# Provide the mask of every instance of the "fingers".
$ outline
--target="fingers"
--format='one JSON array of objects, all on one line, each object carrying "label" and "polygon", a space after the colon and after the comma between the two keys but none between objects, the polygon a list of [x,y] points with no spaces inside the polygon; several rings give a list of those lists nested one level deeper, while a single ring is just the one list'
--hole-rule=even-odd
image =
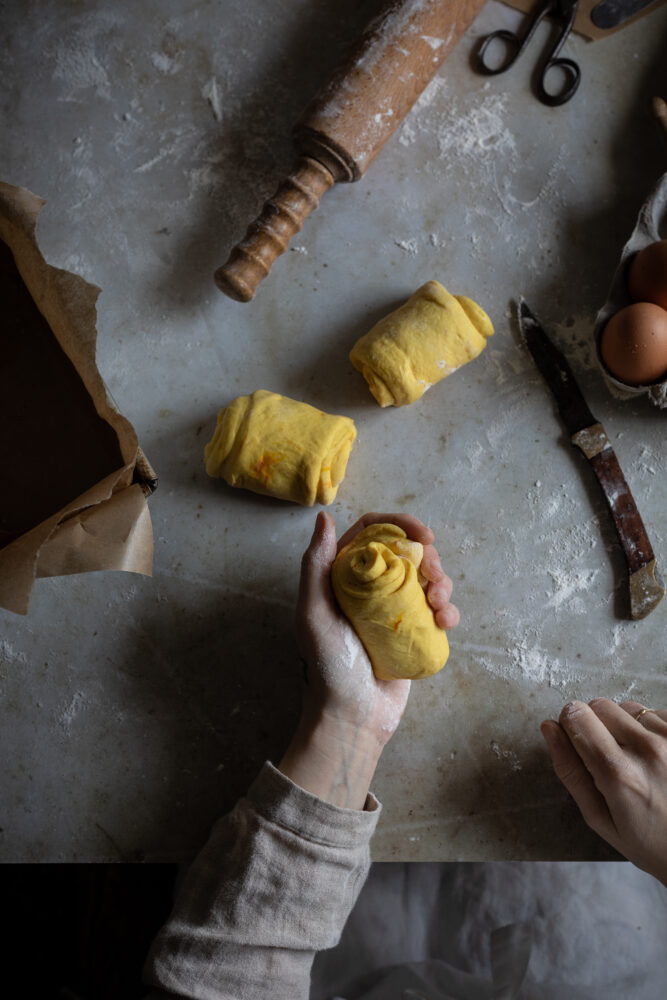
[{"label": "fingers", "polygon": [[559,717],[559,725],[600,791],[605,795],[617,785],[619,781],[638,761],[654,755],[660,748],[661,740],[656,737],[667,735],[667,722],[656,712],[649,712],[642,716],[642,721],[650,716],[656,716],[649,724],[653,731],[634,718],[636,702],[627,702],[624,707],[608,699],[599,698],[591,701],[588,705],[575,701],[565,706]]},{"label": "fingers", "polygon": [[453,586],[451,579],[444,573],[438,552],[433,544],[428,544],[424,546],[422,560],[419,568],[421,573],[429,582],[443,584],[445,589],[447,589],[447,600],[451,597]]},{"label": "fingers", "polygon": [[578,806],[586,823],[597,832],[608,839],[613,833],[614,825],[604,798],[596,786],[592,776],[563,728],[556,722],[550,720],[542,723],[541,731],[547,745],[556,774]]},{"label": "fingers", "polygon": [[297,612],[307,618],[320,607],[325,606],[329,609],[335,608],[330,582],[330,570],[336,555],[336,535],[334,522],[330,515],[325,512],[320,512],[317,517],[313,534],[309,545],[302,559]]},{"label": "fingers", "polygon": [[392,523],[403,529],[409,538],[426,546],[431,544],[434,539],[433,531],[412,515],[399,513],[395,514],[375,513],[369,513],[362,516],[341,538],[338,544],[339,550],[349,543],[362,529],[372,524],[385,523]]},{"label": "fingers", "polygon": [[[635,701],[622,702],[619,707],[630,715],[636,723],[640,725],[646,730],[667,738],[667,711],[661,710],[654,710],[642,711],[646,707]],[[640,719],[636,718],[639,712],[642,712]]]},{"label": "fingers", "polygon": [[[642,716],[642,721],[635,720],[634,715],[643,707],[639,705],[634,713],[627,712],[618,704],[608,699],[598,698],[589,702],[590,708],[604,724],[619,745],[629,750],[641,753],[647,745],[647,735],[651,727],[650,723],[643,724],[649,712]],[[667,725],[658,719],[658,725],[662,725],[667,731]]]},{"label": "fingers", "polygon": [[426,590],[427,601],[432,609],[436,623],[440,628],[447,629],[456,627],[460,620],[460,614],[456,606],[450,603],[450,598],[452,590],[452,580],[441,571],[441,578],[436,582],[427,583]]},{"label": "fingers", "polygon": [[564,707],[559,717],[559,723],[600,791],[604,794],[610,783],[615,783],[628,766],[628,759],[612,733],[589,705],[575,700]]},{"label": "fingers", "polygon": [[433,611],[436,624],[443,629],[455,628],[460,622],[460,614],[458,610],[450,601],[453,589],[452,579],[442,569],[439,555],[434,545],[430,544],[424,547],[422,561],[419,568],[420,577],[425,589],[428,602]]},{"label": "fingers", "polygon": [[459,624],[460,618],[460,613],[457,607],[450,603],[445,606],[440,608],[434,608],[434,618],[439,628],[446,630],[455,628]]}]

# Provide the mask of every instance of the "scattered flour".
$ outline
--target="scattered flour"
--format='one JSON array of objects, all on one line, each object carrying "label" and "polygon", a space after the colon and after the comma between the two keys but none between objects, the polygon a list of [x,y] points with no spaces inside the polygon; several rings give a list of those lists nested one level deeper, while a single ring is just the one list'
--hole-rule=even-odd
[{"label": "scattered flour", "polygon": [[463,646],[473,662],[494,676],[510,680],[514,682],[521,681],[528,683],[531,687],[542,685],[564,692],[569,685],[576,684],[579,679],[577,672],[560,658],[540,648],[538,630],[533,626],[527,626],[522,629],[516,622],[509,621],[506,626],[508,643],[504,648],[500,646],[485,646],[467,643]]},{"label": "scattered flour", "polygon": [[154,66],[162,73],[166,75],[175,75],[181,68],[181,61],[182,53],[179,51],[173,54],[169,54],[165,52],[155,52],[151,54],[151,60]]},{"label": "scattered flour", "polygon": [[470,466],[471,472],[476,473],[481,467],[487,452],[479,441],[473,441],[466,449],[466,453]]},{"label": "scattered flour", "polygon": [[113,47],[112,33],[116,23],[116,16],[105,10],[75,21],[66,39],[45,48],[44,55],[54,61],[53,78],[63,84],[64,88],[59,100],[84,103],[89,97],[88,92],[92,89],[99,98],[110,100],[112,88],[111,80],[103,59]]},{"label": "scattered flour", "polygon": [[71,724],[79,713],[85,706],[86,702],[86,698],[83,692],[77,691],[74,695],[68,707],[62,713],[60,717],[60,723],[65,729],[69,729]]},{"label": "scattered flour", "polygon": [[462,113],[455,103],[439,127],[437,133],[440,152],[443,157],[454,155],[458,158],[474,158],[504,154],[516,157],[516,145],[514,137],[505,120],[508,104],[508,96],[494,94],[488,96],[477,105]]},{"label": "scattered flour", "polygon": [[214,117],[216,121],[222,122],[222,103],[220,87],[215,77],[213,77],[202,87],[202,96],[209,104]]},{"label": "scattered flour", "polygon": [[508,95],[488,94],[480,101],[476,94],[472,105],[466,106],[467,101],[455,100],[450,96],[447,78],[437,75],[428,85],[415,104],[410,114],[401,127],[399,141],[405,146],[413,144],[420,134],[426,133],[435,137],[441,158],[455,157],[460,164],[461,159],[475,160],[495,158],[501,153],[516,158],[516,144],[514,136],[507,124],[508,110]]},{"label": "scattered flour", "polygon": [[398,141],[404,146],[412,145],[418,136],[417,130],[412,123],[409,116],[405,120],[403,125],[400,130],[398,137]]},{"label": "scattered flour", "polygon": [[189,123],[164,130],[157,138],[157,153],[133,169],[135,173],[146,173],[166,159],[176,162],[186,156],[192,156],[199,133],[198,129]]},{"label": "scattered flour", "polygon": [[413,237],[405,240],[394,240],[395,245],[410,255],[417,255],[419,247],[417,238]]},{"label": "scattered flour", "polygon": [[4,639],[0,639],[0,665],[13,663],[22,664],[27,664],[27,659],[24,653],[15,650],[11,643]]},{"label": "scattered flour", "polygon": [[570,611],[581,614],[585,614],[588,599],[587,594],[591,585],[599,573],[599,570],[575,571],[560,568],[556,570],[550,568],[547,572],[554,582],[554,592],[549,598],[544,606],[547,609],[559,608],[565,605],[569,606]]},{"label": "scattered flour", "polygon": [[507,749],[502,749],[497,741],[493,740],[490,744],[490,748],[494,755],[499,759],[505,760],[509,762],[513,771],[518,771],[522,770],[522,766],[515,752]]}]

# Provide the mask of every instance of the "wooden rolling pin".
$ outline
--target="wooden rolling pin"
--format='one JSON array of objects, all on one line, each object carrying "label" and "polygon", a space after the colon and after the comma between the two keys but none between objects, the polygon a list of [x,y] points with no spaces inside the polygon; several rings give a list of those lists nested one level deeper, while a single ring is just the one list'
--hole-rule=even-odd
[{"label": "wooden rolling pin", "polygon": [[227,262],[214,273],[217,286],[226,294],[239,301],[251,300],[260,281],[268,274],[275,259],[286,250],[291,237],[300,230],[306,217],[316,208],[322,195],[336,182],[359,180],[400,124],[452,48],[477,15],[486,0],[393,0],[365,30],[347,60],[335,71],[331,80],[310,102],[294,127],[293,139],[298,155],[295,167],[249,228],[243,240],[233,249]]}]

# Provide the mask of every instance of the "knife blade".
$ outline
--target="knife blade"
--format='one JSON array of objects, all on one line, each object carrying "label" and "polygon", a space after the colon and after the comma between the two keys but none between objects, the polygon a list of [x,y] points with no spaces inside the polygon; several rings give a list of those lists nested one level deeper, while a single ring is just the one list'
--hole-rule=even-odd
[{"label": "knife blade", "polygon": [[582,394],[566,359],[545,333],[522,297],[518,306],[519,328],[537,366],[555,397],[561,418],[570,435],[571,443],[580,449],[592,467],[609,508],[627,562],[629,579],[630,617],[635,620],[644,618],[659,604],[665,594],[665,588],[649,538],[615,453],[602,425],[592,414]]}]

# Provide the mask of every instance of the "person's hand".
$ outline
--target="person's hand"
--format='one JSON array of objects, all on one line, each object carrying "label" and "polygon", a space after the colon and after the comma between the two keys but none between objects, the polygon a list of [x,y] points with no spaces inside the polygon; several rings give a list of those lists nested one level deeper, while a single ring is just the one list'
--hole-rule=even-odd
[{"label": "person's hand", "polygon": [[402,528],[410,539],[422,543],[424,551],[420,572],[425,581],[424,588],[437,624],[442,628],[454,628],[459,622],[459,612],[450,602],[452,583],[442,570],[438,554],[433,544],[433,532],[415,518],[404,514],[366,514],[345,533],[337,544],[333,519],[324,511],[318,515],[311,542],[303,558],[297,614],[297,639],[300,651],[308,666],[306,700],[311,704],[375,735],[381,744],[386,743],[397,727],[408,699],[410,681],[383,681],[376,678],[362,643],[337,606],[330,581],[331,568],[338,552],[364,528],[373,523],[392,523]]},{"label": "person's hand", "polygon": [[331,568],[338,551],[365,527],[373,523],[392,523],[402,528],[410,539],[425,546],[420,570],[426,595],[440,628],[454,628],[459,622],[459,612],[450,602],[452,583],[442,569],[431,531],[416,518],[403,514],[367,514],[345,533],[337,544],[334,522],[328,513],[320,512],[310,544],[303,557],[296,620],[298,646],[306,664],[306,686],[299,730],[279,768],[303,786],[334,802],[327,787],[325,758],[339,760],[334,792],[336,804],[363,803],[369,782],[382,749],[396,730],[406,706],[410,687],[410,680],[383,681],[376,678],[362,643],[337,606],[330,581]]},{"label": "person's hand", "polygon": [[599,697],[588,704],[575,701],[565,706],[557,722],[548,719],[541,727],[557,775],[574,799],[588,825],[629,860],[667,885],[667,711],[644,711],[639,703],[628,701],[619,704]]}]

